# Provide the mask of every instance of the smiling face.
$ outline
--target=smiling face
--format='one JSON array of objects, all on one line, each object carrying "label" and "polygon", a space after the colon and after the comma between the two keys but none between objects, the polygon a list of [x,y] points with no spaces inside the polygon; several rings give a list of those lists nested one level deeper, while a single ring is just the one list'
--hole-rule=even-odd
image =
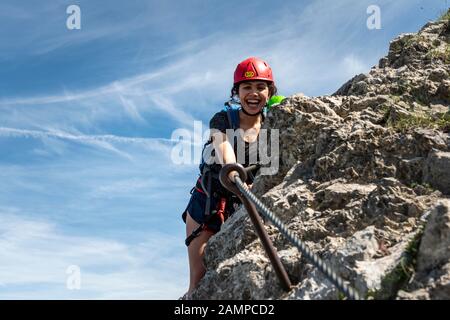
[{"label": "smiling face", "polygon": [[270,90],[267,82],[263,81],[259,81],[247,81],[240,84],[238,92],[242,107],[250,114],[256,114],[261,111],[266,104],[270,97]]}]

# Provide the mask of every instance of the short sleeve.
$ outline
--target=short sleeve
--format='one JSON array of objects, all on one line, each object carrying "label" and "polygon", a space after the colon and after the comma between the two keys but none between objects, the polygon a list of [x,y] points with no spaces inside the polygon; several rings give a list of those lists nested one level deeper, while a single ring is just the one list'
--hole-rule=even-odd
[{"label": "short sleeve", "polygon": [[226,133],[226,129],[229,129],[228,120],[226,111],[222,111],[218,112],[211,118],[209,126],[210,129],[216,129],[224,133]]}]

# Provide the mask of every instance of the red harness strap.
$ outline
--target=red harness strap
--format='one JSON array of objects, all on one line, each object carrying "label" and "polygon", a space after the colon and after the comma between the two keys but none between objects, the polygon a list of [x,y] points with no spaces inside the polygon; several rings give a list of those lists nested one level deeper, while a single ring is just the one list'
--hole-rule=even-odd
[{"label": "red harness strap", "polygon": [[227,217],[224,215],[226,215],[225,210],[226,202],[226,198],[222,197],[219,202],[218,207],[217,213],[215,214],[218,214],[220,218],[223,224]]},{"label": "red harness strap", "polygon": [[[219,201],[217,205],[217,212],[215,213],[220,218],[222,225],[227,218],[228,218],[228,213],[227,215],[225,211],[226,203],[226,198],[222,197]],[[217,232],[212,230],[206,225],[208,224],[204,224],[203,227],[204,230],[210,231],[214,233],[216,233]]]},{"label": "red harness strap", "polygon": [[201,178],[202,177],[198,178],[195,188],[198,192],[205,194],[205,193],[202,189],[197,187],[198,184],[199,186],[201,182]]}]

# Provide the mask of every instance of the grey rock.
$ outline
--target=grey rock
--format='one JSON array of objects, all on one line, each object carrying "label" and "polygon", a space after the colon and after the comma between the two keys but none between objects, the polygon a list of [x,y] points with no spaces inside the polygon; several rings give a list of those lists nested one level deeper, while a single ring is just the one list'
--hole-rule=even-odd
[{"label": "grey rock", "polygon": [[411,285],[400,292],[396,298],[401,299],[450,299],[450,200],[446,199],[442,199],[436,203],[433,208],[426,212],[424,216],[428,216],[428,221],[424,231],[418,251],[416,273],[411,282]]},{"label": "grey rock", "polygon": [[[347,281],[363,294],[377,292],[376,296],[403,299],[449,299],[450,291],[450,222],[448,197],[450,193],[450,129],[436,125],[449,109],[450,98],[449,61],[442,56],[448,46],[450,30],[443,21],[428,24],[417,33],[400,35],[391,42],[387,56],[367,73],[357,75],[342,86],[332,96],[310,97],[300,93],[289,97],[268,112],[263,128],[280,128],[279,170],[272,175],[257,175],[252,190],[280,219],[291,231]],[[342,298],[333,284],[306,259],[284,236],[276,227],[266,221],[265,227],[279,254],[293,284],[292,291],[283,291],[244,208],[242,208],[223,225],[221,230],[208,241],[204,259],[207,271],[193,295],[193,299],[337,299]],[[429,219],[417,252],[417,264],[411,263],[405,282],[395,281],[387,286],[386,281],[411,253],[412,239],[419,235],[425,223],[423,217],[428,215]]]},{"label": "grey rock", "polygon": [[[379,258],[373,258],[357,261],[356,262],[354,271],[355,273],[355,287],[365,294],[371,291],[378,291],[382,289],[382,282],[388,273],[390,273],[401,263],[401,259],[409,243],[415,234],[411,234],[404,237],[404,240],[389,249],[389,254]],[[385,295],[391,295],[395,292],[384,292]],[[391,290],[394,288],[390,287],[385,290]]]},{"label": "grey rock", "polygon": [[348,203],[352,200],[358,199],[368,195],[375,189],[376,189],[376,185],[370,184],[365,185],[352,183],[335,183],[331,185],[316,193],[315,198],[316,196],[317,207],[321,209],[325,208],[338,209],[344,208]]},{"label": "grey rock", "polygon": [[450,195],[450,152],[444,152],[436,150],[432,150],[429,154],[423,168],[424,174],[424,181],[428,183],[433,187],[441,191],[443,194]]},{"label": "grey rock", "polygon": [[322,273],[316,269],[310,267],[309,271],[301,282],[293,288],[289,294],[285,294],[282,298],[288,300],[334,300],[338,299],[338,292],[336,289]]},{"label": "grey rock", "polygon": [[449,262],[450,256],[450,200],[440,200],[432,210],[430,214],[429,219],[422,238],[418,256],[417,267],[417,272],[426,272]]}]

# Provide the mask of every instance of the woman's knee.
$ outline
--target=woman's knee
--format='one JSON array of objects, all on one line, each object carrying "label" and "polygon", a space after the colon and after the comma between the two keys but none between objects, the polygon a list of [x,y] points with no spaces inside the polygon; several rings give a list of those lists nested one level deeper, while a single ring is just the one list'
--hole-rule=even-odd
[{"label": "woman's knee", "polygon": [[[188,247],[188,253],[191,265],[195,269],[199,269],[199,270],[203,269],[203,257],[205,248],[208,240],[214,234],[208,230],[203,230],[194,238],[193,238]],[[186,230],[187,236],[191,235],[194,230],[198,228],[201,225],[195,221],[189,214],[189,212],[187,212],[186,226]]]},{"label": "woman's knee", "polygon": [[189,252],[192,254],[199,255],[203,255],[206,244],[213,234],[211,231],[207,230],[202,230],[197,237],[194,238],[191,242],[188,248]]}]

